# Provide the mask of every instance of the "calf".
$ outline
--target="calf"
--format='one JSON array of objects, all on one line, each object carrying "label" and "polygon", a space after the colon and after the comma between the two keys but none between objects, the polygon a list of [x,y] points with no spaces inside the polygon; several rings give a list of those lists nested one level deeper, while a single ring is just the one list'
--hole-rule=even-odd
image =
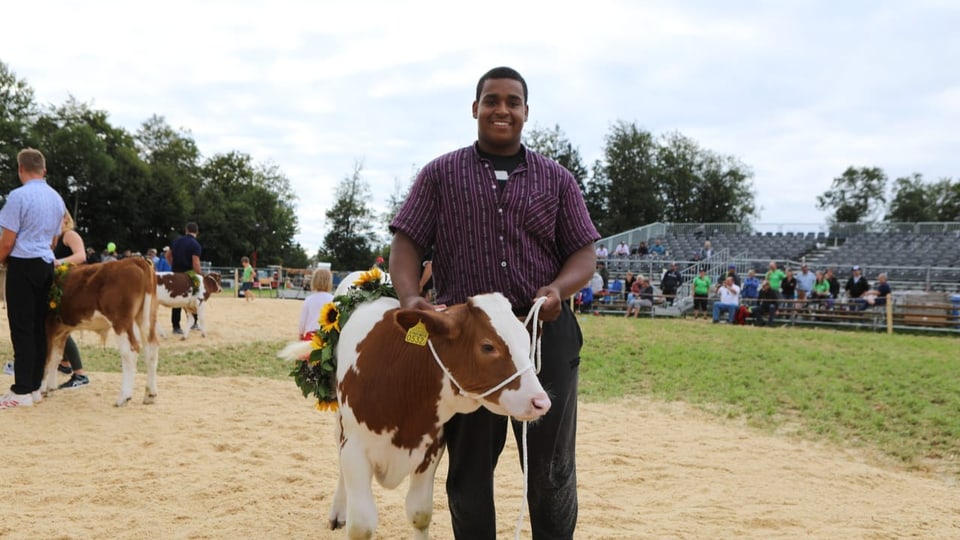
[{"label": "calf", "polygon": [[132,399],[138,357],[141,347],[145,349],[147,376],[144,404],[153,403],[157,395],[156,373],[157,369],[159,344],[156,333],[157,300],[156,278],[151,264],[142,258],[129,258],[118,261],[71,267],[61,280],[62,296],[58,309],[50,313],[47,319],[48,355],[40,391],[46,394],[57,389],[57,365],[63,356],[63,351],[68,335],[75,330],[95,331],[104,341],[109,330],[115,332],[122,363],[122,386],[116,406],[123,406]]},{"label": "calf", "polygon": [[[514,316],[507,298],[498,293],[473,296],[467,302],[439,312],[400,309],[396,299],[384,298],[358,306],[342,329],[337,346],[337,436],[340,460],[340,475],[329,519],[333,529],[346,525],[349,538],[371,538],[378,522],[371,486],[372,476],[385,488],[394,488],[410,476],[405,512],[418,538],[427,538],[432,515],[434,475],[444,448],[442,426],[456,413],[470,413],[482,406],[497,414],[528,420],[543,416],[551,403],[535,375],[530,358],[530,338],[523,324]],[[280,355],[293,360],[309,353],[310,343],[304,342],[289,345]],[[427,333],[429,342],[415,339]]]},{"label": "calf", "polygon": [[195,321],[203,337],[206,337],[205,314],[205,305],[211,294],[222,290],[219,273],[210,273],[202,276],[198,290],[194,292],[191,278],[187,273],[157,272],[157,296],[160,304],[172,308],[182,308],[187,315],[186,323],[183,327],[182,339],[186,339],[193,324],[191,320]]}]

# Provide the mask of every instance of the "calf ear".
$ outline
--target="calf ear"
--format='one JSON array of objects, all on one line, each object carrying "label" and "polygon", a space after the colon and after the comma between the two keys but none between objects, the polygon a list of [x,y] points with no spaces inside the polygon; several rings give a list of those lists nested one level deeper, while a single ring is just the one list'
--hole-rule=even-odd
[{"label": "calf ear", "polygon": [[421,320],[430,335],[442,336],[448,339],[455,338],[459,332],[459,328],[452,317],[445,312],[427,311],[408,309],[400,309],[395,312],[395,321],[405,332],[414,326]]}]

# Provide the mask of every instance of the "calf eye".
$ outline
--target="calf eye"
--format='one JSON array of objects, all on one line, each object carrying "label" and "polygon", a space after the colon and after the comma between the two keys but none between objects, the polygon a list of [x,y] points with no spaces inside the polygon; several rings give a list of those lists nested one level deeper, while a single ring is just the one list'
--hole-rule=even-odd
[{"label": "calf eye", "polygon": [[481,347],[482,352],[489,354],[494,352],[495,348],[492,344],[488,343],[484,343]]}]

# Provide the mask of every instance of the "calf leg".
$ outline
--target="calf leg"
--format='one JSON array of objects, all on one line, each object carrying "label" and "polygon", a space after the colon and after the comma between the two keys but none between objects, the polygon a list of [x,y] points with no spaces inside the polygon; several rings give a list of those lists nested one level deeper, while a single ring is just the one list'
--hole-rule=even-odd
[{"label": "calf leg", "polygon": [[157,389],[157,375],[159,344],[156,342],[150,342],[148,341],[145,348],[145,360],[147,373],[145,393],[143,403],[148,404],[154,403],[158,394]]},{"label": "calf leg", "polygon": [[[347,502],[342,469],[342,465],[338,462],[338,482],[329,516],[329,523],[331,530],[339,529],[346,524],[346,506]],[[336,416],[335,443],[339,449],[341,445],[342,428],[341,411],[338,410]]]},{"label": "calf leg", "polygon": [[198,305],[197,310],[196,318],[199,329],[202,337],[206,337],[205,314],[205,302],[203,302]]},{"label": "calf leg", "polygon": [[124,333],[117,336],[118,348],[120,353],[122,365],[122,378],[121,391],[116,404],[117,407],[125,406],[132,398],[133,389],[137,367],[138,353],[132,350],[128,333]]},{"label": "calf leg", "polygon": [[377,525],[378,516],[372,491],[372,469],[364,448],[352,443],[352,439],[347,439],[341,448],[340,455],[340,468],[347,501],[346,516],[346,527],[347,537],[352,540],[367,539],[372,538]]},{"label": "calf leg", "polygon": [[410,476],[409,487],[405,502],[406,515],[409,523],[414,527],[414,538],[420,540],[427,540],[429,536],[429,527],[432,519],[433,497],[435,474],[442,452],[433,458],[426,471],[419,473],[415,472]]},{"label": "calf leg", "polygon": [[40,392],[45,395],[58,389],[57,380],[57,366],[62,358],[66,340],[68,334],[52,338],[48,347],[44,376],[41,381]]}]

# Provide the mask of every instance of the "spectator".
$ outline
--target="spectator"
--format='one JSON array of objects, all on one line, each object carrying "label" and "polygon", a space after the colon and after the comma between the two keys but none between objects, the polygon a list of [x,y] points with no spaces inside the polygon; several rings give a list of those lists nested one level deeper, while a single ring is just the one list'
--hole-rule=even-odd
[{"label": "spectator", "polygon": [[666,252],[665,248],[661,244],[660,239],[655,239],[654,244],[649,250],[651,255],[655,255],[656,256],[661,257],[665,256]]},{"label": "spectator", "polygon": [[242,271],[241,276],[240,295],[245,298],[245,302],[251,302],[255,299],[252,291],[254,287],[254,280],[256,272],[252,266],[249,257],[243,256],[241,260]]},{"label": "spectator", "polygon": [[644,257],[648,255],[649,254],[649,250],[647,245],[645,241],[641,241],[637,249],[637,255],[640,257]]},{"label": "spectator", "polygon": [[832,302],[830,290],[830,284],[827,280],[823,271],[816,271],[814,282],[811,294],[811,299],[822,305],[826,305],[828,308],[832,306]]},{"label": "spectator", "polygon": [[169,246],[164,246],[162,253],[158,256],[159,260],[155,268],[156,272],[171,272],[172,269],[167,259],[167,254],[170,250]]},{"label": "spectator", "polygon": [[744,279],[741,290],[741,295],[745,303],[754,303],[758,297],[761,284],[760,280],[756,275],[755,270],[751,268],[748,272],[748,276]]},{"label": "spectator", "polygon": [[857,299],[860,299],[863,294],[870,290],[870,285],[867,279],[862,275],[860,266],[856,265],[852,267],[852,274],[846,283],[845,290],[848,302],[856,302]]},{"label": "spectator", "polygon": [[778,307],[779,296],[776,291],[772,289],[769,281],[764,280],[761,285],[758,295],[758,303],[753,312],[754,317],[758,325],[773,324]]},{"label": "spectator", "polygon": [[733,276],[727,276],[724,281],[718,286],[719,300],[714,303],[713,308],[713,323],[719,323],[719,316],[721,312],[727,312],[729,323],[733,325],[736,313],[740,305],[739,296],[740,292],[740,288],[734,281]]},{"label": "spectator", "polygon": [[116,249],[116,244],[113,242],[108,242],[105,250],[102,254],[101,259],[102,262],[109,262],[118,260]]},{"label": "spectator", "polygon": [[[167,261],[174,272],[186,272],[192,270],[198,278],[202,275],[200,263],[201,247],[197,239],[199,232],[198,225],[192,221],[185,225],[185,234],[174,241],[167,253]],[[182,308],[171,308],[171,321],[174,334],[182,335],[183,331],[180,327]]]},{"label": "spectator", "polygon": [[781,298],[784,302],[785,306],[790,307],[794,306],[794,301],[796,297],[797,281],[791,269],[787,269],[785,275],[780,284]]},{"label": "spectator", "polygon": [[333,300],[332,289],[332,273],[327,268],[319,268],[312,273],[310,289],[312,294],[307,296],[301,309],[298,331],[298,336],[303,340],[310,340],[315,332],[320,328],[320,317],[322,308]]},{"label": "spectator", "polygon": [[625,276],[624,285],[624,301],[629,300],[629,295],[632,291],[632,288],[637,279],[631,271],[627,271]]},{"label": "spectator", "polygon": [[594,273],[589,285],[593,293],[594,297],[601,295],[603,290],[605,289],[605,283],[600,271],[599,267]]},{"label": "spectator", "polygon": [[593,286],[592,282],[581,289],[579,294],[580,300],[580,313],[590,313],[592,310],[592,306],[594,298]]},{"label": "spectator", "polygon": [[839,298],[840,294],[840,284],[838,279],[835,274],[835,272],[832,268],[828,268],[824,274],[824,279],[828,282],[831,299],[834,301]]},{"label": "spectator", "polygon": [[768,267],[768,271],[765,276],[765,280],[769,281],[771,289],[776,293],[779,294],[781,287],[781,283],[785,276],[785,274],[782,270],[778,268],[776,261],[770,261]]},{"label": "spectator", "polygon": [[739,287],[741,286],[741,282],[739,277],[736,272],[736,264],[729,264],[728,267],[727,274],[720,279],[718,279],[718,283],[722,283],[723,279],[724,281],[726,277],[732,277],[735,284]]},{"label": "spectator", "polygon": [[708,299],[712,283],[710,279],[706,274],[706,269],[701,266],[698,275],[694,278],[692,283],[693,297],[693,318],[696,320],[701,312],[706,319],[708,312]]},{"label": "spectator", "polygon": [[797,299],[802,302],[812,295],[814,283],[816,279],[816,275],[810,271],[807,264],[803,262],[800,272],[795,277],[797,284]]},{"label": "spectator", "polygon": [[703,248],[699,251],[698,260],[705,260],[710,258],[714,253],[711,242],[708,239],[704,244]]},{"label": "spectator", "polygon": [[626,257],[630,255],[630,250],[626,243],[626,242],[621,241],[618,245],[615,251],[615,255],[618,257]]},{"label": "spectator", "polygon": [[[609,280],[609,275],[608,271],[604,262],[598,262],[597,264],[599,276],[600,276],[602,286],[601,291],[606,291],[608,286]],[[594,292],[597,293],[596,289]]]},{"label": "spectator", "polygon": [[626,317],[628,318],[632,315],[639,318],[641,308],[645,307],[650,308],[653,306],[653,302],[655,291],[648,278],[641,276],[635,281],[627,307]]},{"label": "spectator", "polygon": [[147,260],[153,265],[155,269],[159,262],[159,258],[157,254],[157,250],[154,248],[148,248],[145,258]]},{"label": "spectator", "polygon": [[92,264],[101,262],[101,256],[96,251],[93,247],[86,247],[86,264]]},{"label": "spectator", "polygon": [[888,282],[886,273],[880,273],[877,277],[877,281],[875,289],[867,291],[861,296],[861,310],[865,309],[869,306],[885,306],[889,297],[892,292],[892,288]]},{"label": "spectator", "polygon": [[598,260],[601,259],[607,259],[608,257],[608,251],[605,245],[601,245],[597,248],[596,253],[596,257]]},{"label": "spectator", "polygon": [[670,269],[665,272],[661,279],[661,290],[667,304],[673,306],[677,292],[682,284],[683,280],[682,275],[679,271],[677,263],[673,262],[670,266]]}]

